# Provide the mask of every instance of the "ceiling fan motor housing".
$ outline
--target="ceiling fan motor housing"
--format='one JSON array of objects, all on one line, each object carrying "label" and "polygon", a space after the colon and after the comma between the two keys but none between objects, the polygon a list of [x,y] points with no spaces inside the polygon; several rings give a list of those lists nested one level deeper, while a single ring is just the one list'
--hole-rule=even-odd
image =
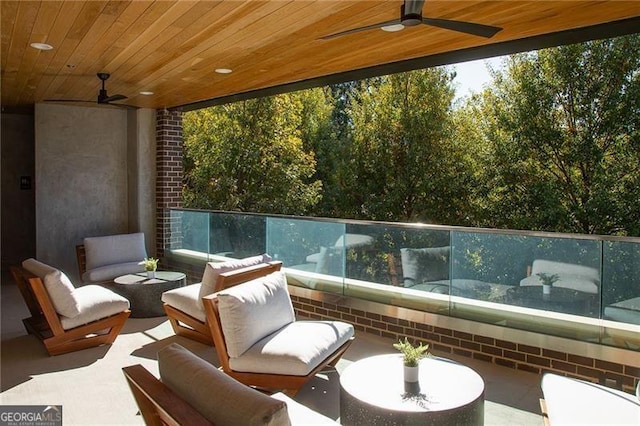
[{"label": "ceiling fan motor housing", "polygon": [[98,103],[107,103],[106,100],[108,98],[107,91],[104,89],[100,89],[99,94],[97,100]]},{"label": "ceiling fan motor housing", "polygon": [[414,26],[418,25],[422,23],[422,17],[421,8],[416,11],[410,11],[407,13],[405,13],[406,8],[404,3],[401,7],[401,24],[405,26]]}]

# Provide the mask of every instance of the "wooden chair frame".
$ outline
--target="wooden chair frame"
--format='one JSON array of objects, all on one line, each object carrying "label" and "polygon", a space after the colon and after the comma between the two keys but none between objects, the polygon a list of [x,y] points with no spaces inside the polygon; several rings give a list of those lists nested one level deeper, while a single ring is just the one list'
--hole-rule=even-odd
[{"label": "wooden chair frame", "polygon": [[[270,390],[280,390],[289,396],[294,396],[303,385],[326,367],[335,365],[354,340],[353,336],[335,351],[326,358],[316,367],[306,375],[302,376],[262,373],[239,372],[231,369],[229,363],[229,357],[226,343],[222,329],[218,307],[217,295],[213,294],[203,298],[208,322],[216,351],[223,371],[238,381],[247,385]],[[220,276],[222,288],[227,288],[245,281],[241,276],[235,276],[234,271]]]},{"label": "wooden chair frame", "polygon": [[11,272],[26,303],[32,316],[22,320],[27,332],[34,335],[43,341],[46,349],[50,355],[57,355],[92,347],[113,343],[130,314],[129,310],[83,325],[67,330],[63,329],[61,322],[42,280],[22,267],[11,267]]},{"label": "wooden chair frame", "polygon": [[184,425],[195,426],[209,426],[213,424],[148,371],[142,365],[138,364],[122,368],[123,372],[132,392],[146,425],[151,426],[161,426],[165,425],[174,426]]},{"label": "wooden chair frame", "polygon": [[86,253],[84,245],[76,245],[76,253],[78,269],[80,279],[82,279],[83,274],[86,272]]},{"label": "wooden chair frame", "polygon": [[[209,345],[214,345],[214,341],[207,321],[203,322],[183,311],[177,309],[165,303],[163,304],[164,310],[176,335],[182,336]],[[219,291],[239,283],[263,276],[281,269],[282,265],[282,261],[274,261],[266,263],[259,264],[236,270],[220,274],[216,282],[215,291]]]},{"label": "wooden chair frame", "polygon": [[539,400],[543,422],[543,426],[551,426],[551,424],[549,420],[547,408],[545,399],[541,398]]}]

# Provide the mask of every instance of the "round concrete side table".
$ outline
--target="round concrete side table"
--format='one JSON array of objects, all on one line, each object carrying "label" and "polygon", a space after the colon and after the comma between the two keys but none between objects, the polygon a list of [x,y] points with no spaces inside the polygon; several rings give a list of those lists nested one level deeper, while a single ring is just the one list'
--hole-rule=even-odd
[{"label": "round concrete side table", "polygon": [[398,354],[372,356],[358,361],[348,366],[340,376],[340,421],[342,425],[447,425],[451,424],[484,425],[484,382],[478,373],[470,368],[451,360],[434,357],[421,360],[420,364],[419,383],[404,383],[402,355]]},{"label": "round concrete side table", "polygon": [[180,287],[185,286],[185,274],[180,272],[160,271],[156,271],[155,278],[147,278],[146,272],[142,273],[124,275],[116,278],[110,288],[119,294],[128,299],[130,303],[131,317],[155,317],[165,315],[162,304],[161,297],[163,292]]}]

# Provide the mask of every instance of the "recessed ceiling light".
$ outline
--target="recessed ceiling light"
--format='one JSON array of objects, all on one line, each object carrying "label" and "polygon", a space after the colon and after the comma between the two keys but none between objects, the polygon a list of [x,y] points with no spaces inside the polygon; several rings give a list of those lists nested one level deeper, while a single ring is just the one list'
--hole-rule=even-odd
[{"label": "recessed ceiling light", "polygon": [[227,68],[219,68],[214,70],[216,71],[214,72],[221,74],[228,74],[232,72],[232,70]]},{"label": "recessed ceiling light", "polygon": [[142,95],[149,96],[154,94],[154,92],[150,91],[140,91],[142,92],[138,92]]},{"label": "recessed ceiling light", "polygon": [[384,31],[391,32],[395,32],[400,31],[405,28],[403,24],[392,24],[394,25],[390,25],[381,27],[382,30]]},{"label": "recessed ceiling light", "polygon": [[44,43],[31,43],[30,46],[36,49],[41,50],[52,50],[53,48],[52,46]]}]

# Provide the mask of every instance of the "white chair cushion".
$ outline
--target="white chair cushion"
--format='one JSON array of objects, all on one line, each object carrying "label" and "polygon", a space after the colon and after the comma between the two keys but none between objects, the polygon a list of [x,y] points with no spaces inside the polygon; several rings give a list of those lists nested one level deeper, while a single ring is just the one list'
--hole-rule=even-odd
[{"label": "white chair cushion", "polygon": [[[346,233],[346,234],[338,238],[335,244],[336,247],[341,247],[345,246],[348,248],[353,248],[360,247],[372,244],[374,240],[372,236],[361,234],[356,234]],[[346,238],[346,245],[344,242]]]},{"label": "white chair cushion", "polygon": [[133,233],[98,237],[92,237],[84,238],[84,244],[86,256],[86,269],[91,270],[103,266],[136,261],[140,262],[147,256],[144,235],[143,233]]},{"label": "white chair cushion", "polygon": [[305,321],[293,322],[260,340],[240,356],[230,358],[229,365],[233,371],[292,375],[301,376],[306,375],[316,367],[328,356],[350,339],[354,333],[354,327],[350,324],[338,321]]},{"label": "white chair cushion", "polygon": [[295,316],[292,304],[289,296],[285,274],[281,271],[277,271],[266,276],[240,284],[217,293],[218,305],[222,330],[227,344],[227,351],[230,357],[238,357],[257,342],[270,334],[295,321]]},{"label": "white chair cushion", "polygon": [[137,273],[145,271],[143,264],[142,266],[138,260],[134,262],[132,262],[110,265],[104,266],[89,270],[82,274],[82,278],[83,282],[92,282],[109,281],[114,279],[117,277],[124,275]]},{"label": "white chair cushion", "polygon": [[217,280],[220,274],[223,273],[271,261],[273,259],[267,254],[262,255],[249,257],[243,259],[233,260],[222,262],[210,262],[206,265],[201,284],[199,296],[197,300],[199,305],[204,309],[201,298],[214,293]]},{"label": "white chair cushion", "polygon": [[629,299],[609,305],[604,310],[604,318],[616,321],[629,323],[630,324],[636,324],[640,325],[640,297],[634,297],[636,298]]},{"label": "white chair cushion", "polygon": [[322,252],[318,252],[320,253],[315,253],[311,254],[306,257],[306,262],[311,263],[319,263],[319,260],[320,262],[322,256]]},{"label": "white chair cushion", "polygon": [[401,248],[401,259],[403,278],[405,286],[412,286],[419,283],[436,281],[449,279],[449,266],[450,246],[442,247],[418,248]]},{"label": "white chair cushion", "polygon": [[268,425],[279,426],[290,425],[286,402],[269,396],[242,384],[224,373],[179,345],[174,343],[161,349],[158,353],[158,366],[162,382],[166,385],[175,393],[213,423],[219,425]]},{"label": "white chair cushion", "polygon": [[533,276],[539,273],[558,274],[558,275],[574,277],[593,282],[597,285],[600,281],[600,275],[598,269],[583,265],[560,262],[541,259],[537,259],[533,261],[531,275]]},{"label": "white chair cushion", "polygon": [[74,318],[81,314],[79,302],[75,294],[75,289],[73,285],[65,274],[57,270],[46,275],[44,279],[44,285],[51,301],[57,313],[70,318]]},{"label": "white chair cushion", "polygon": [[598,269],[582,265],[539,259],[535,259],[532,265],[531,275],[519,281],[521,286],[529,286],[542,285],[542,281],[537,274],[541,273],[554,274],[558,275],[558,280],[552,286],[562,287],[592,294],[599,294],[599,289],[600,279]]},{"label": "white chair cushion", "polygon": [[[562,287],[587,293],[598,294],[598,286],[593,281],[573,276],[569,276],[562,274],[558,274],[558,280],[552,285],[555,287]],[[520,286],[541,286],[542,282],[538,275],[533,275],[520,280]]]},{"label": "white chair cushion", "polygon": [[35,275],[44,281],[46,275],[52,272],[58,271],[58,269],[38,261],[38,260],[31,258],[22,261],[22,267],[28,271]]},{"label": "white chair cushion", "polygon": [[323,274],[336,275],[342,276],[344,267],[344,248],[340,247],[321,247],[318,259],[315,268],[315,272]]},{"label": "white chair cushion", "polygon": [[112,291],[97,285],[88,285],[75,289],[74,296],[78,303],[80,314],[72,318],[61,316],[60,319],[63,329],[67,330],[104,318],[114,315],[129,309],[130,304],[128,300]]},{"label": "white chair cushion", "polygon": [[203,305],[197,301],[199,301],[200,283],[199,283],[167,291],[162,294],[161,301],[197,319],[202,322],[206,322],[206,315]]}]

